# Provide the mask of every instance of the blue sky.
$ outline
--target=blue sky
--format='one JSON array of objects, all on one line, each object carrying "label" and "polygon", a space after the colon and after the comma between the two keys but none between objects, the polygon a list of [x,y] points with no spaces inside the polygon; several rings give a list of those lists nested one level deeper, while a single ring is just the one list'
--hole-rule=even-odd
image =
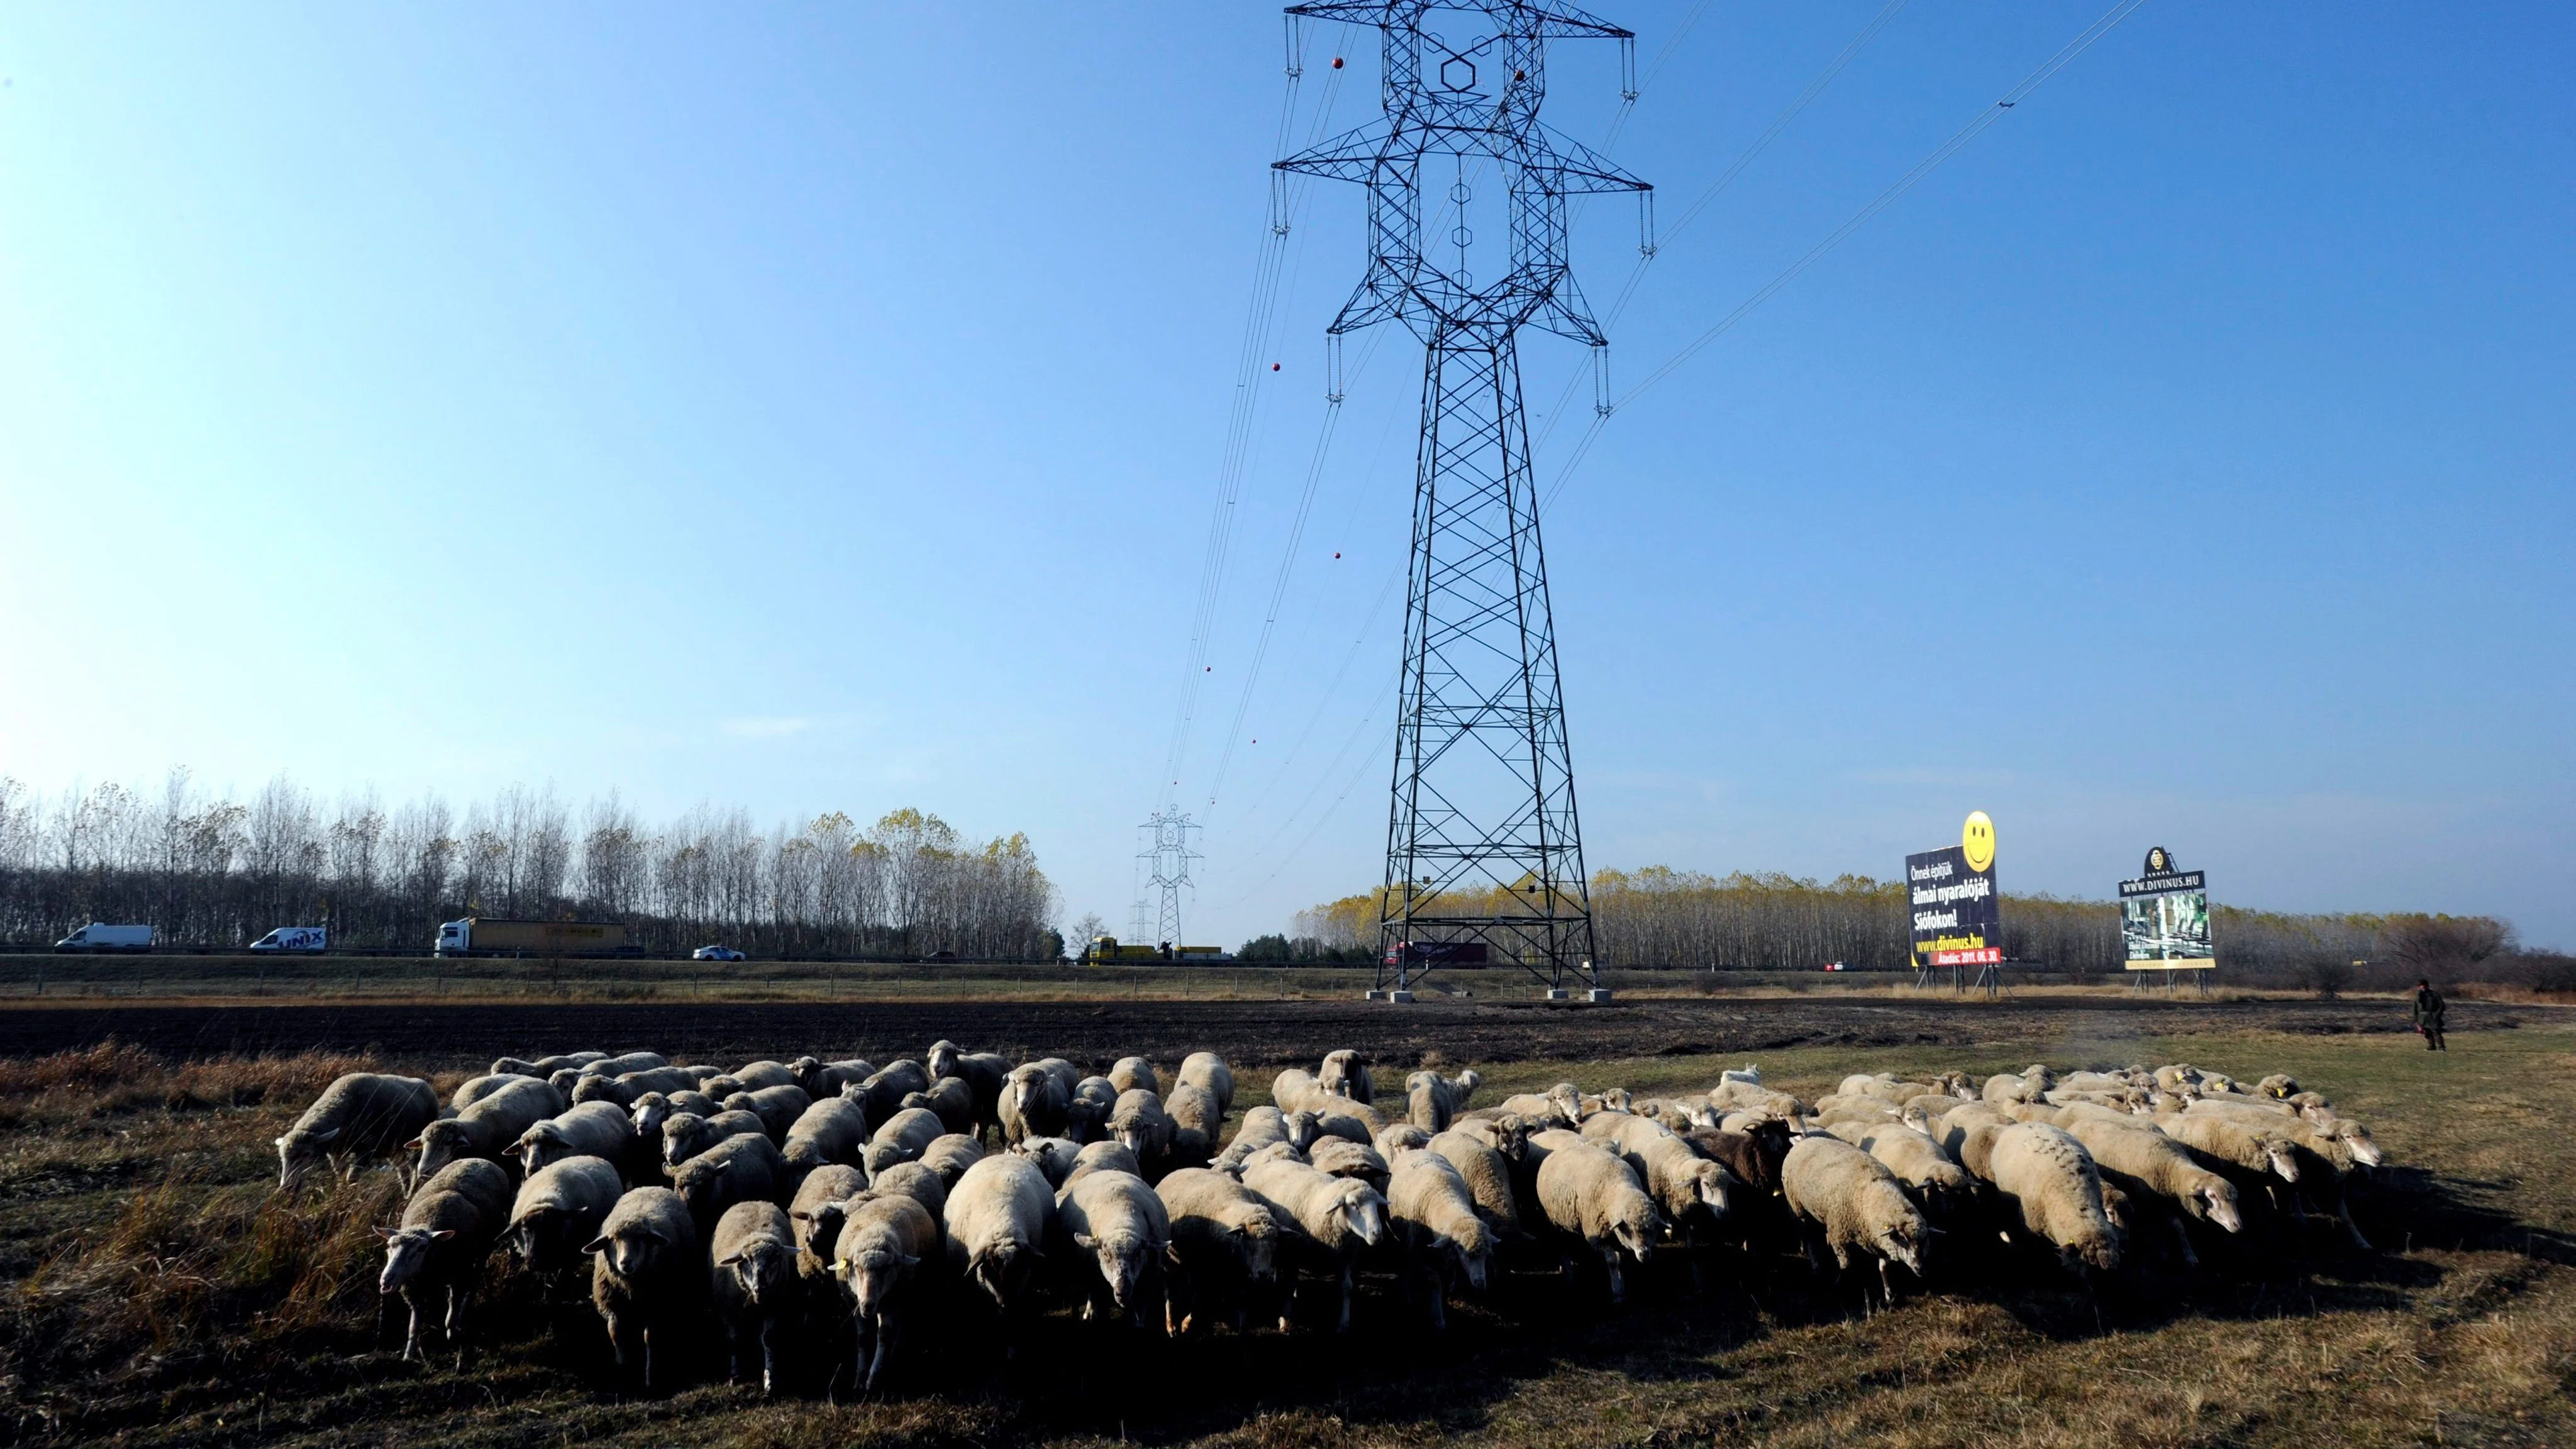
[{"label": "blue sky", "polygon": [[[47,789],[185,765],[244,791],[282,769],[317,788],[477,796],[517,780],[671,813],[708,798],[777,819],[920,804],[980,836],[1025,829],[1075,915],[1126,919],[1136,822],[1173,793],[1209,821],[1191,937],[1231,943],[1378,878],[1398,609],[1379,602],[1404,553],[1420,352],[1399,333],[1366,342],[1222,787],[1214,778],[1323,418],[1320,332],[1359,273],[1359,198],[1316,189],[1292,233],[1181,787],[1164,780],[1281,119],[1281,23],[1265,6],[152,7],[12,6],[0,44],[0,771]],[[1981,807],[1996,817],[2005,886],[2101,897],[2158,842],[2243,905],[2499,912],[2537,943],[2576,946],[2576,669],[2575,335],[2576,23],[2563,8],[2149,4],[1711,348],[1622,406],[1545,520],[1590,861],[1885,875]],[[1652,265],[1613,332],[1614,378],[1633,384],[1823,237],[2101,14],[2097,3],[1913,1]],[[1615,144],[1674,221],[1881,7],[1878,3],[1620,7],[1651,79]],[[1617,120],[1610,50],[1567,46],[1551,66],[1550,122],[1598,144]],[[1635,264],[1633,215],[1604,202],[1577,224],[1577,270],[1605,308]],[[1357,125],[1374,104],[1368,46],[1316,36],[1355,61],[1321,118],[1329,72],[1309,69],[1293,128]],[[1542,338],[1524,349],[1532,408],[1547,412],[1582,359]],[[1577,432],[1539,417],[1541,473],[1553,477]]]}]

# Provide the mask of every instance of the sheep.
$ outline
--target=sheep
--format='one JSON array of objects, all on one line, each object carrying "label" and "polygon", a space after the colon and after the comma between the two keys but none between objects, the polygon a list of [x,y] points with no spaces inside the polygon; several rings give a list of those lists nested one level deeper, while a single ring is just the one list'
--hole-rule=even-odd
[{"label": "sheep", "polygon": [[453,1117],[427,1123],[406,1147],[420,1154],[414,1181],[426,1181],[451,1161],[467,1158],[499,1159],[532,1125],[566,1111],[562,1096],[547,1084],[533,1079],[514,1079]]},{"label": "sheep", "polygon": [[1894,1121],[1879,1123],[1847,1123],[1827,1128],[1829,1132],[1884,1164],[1930,1215],[1946,1218],[1967,1208],[1973,1200],[1976,1180],[1926,1133]]},{"label": "sheep", "polygon": [[1092,1076],[1080,1079],[1068,1099],[1065,1135],[1078,1142],[1096,1140],[1107,1131],[1107,1125],[1121,1091],[1105,1077]]},{"label": "sheep", "polygon": [[859,1163],[870,1136],[863,1106],[835,1095],[815,1100],[797,1118],[785,1135],[782,1154],[791,1172],[799,1178],[825,1165]]},{"label": "sheep", "polygon": [[813,1168],[798,1186],[787,1210],[798,1250],[797,1265],[799,1275],[809,1289],[818,1289],[833,1276],[830,1260],[852,1199],[869,1189],[862,1172],[853,1165],[834,1163]]},{"label": "sheep", "polygon": [[568,1102],[576,1102],[583,1100],[575,1095],[581,1083],[587,1079],[578,1068],[562,1068],[548,1075],[545,1080],[565,1096]]},{"label": "sheep", "polygon": [[965,1133],[948,1133],[933,1139],[916,1161],[923,1167],[933,1173],[947,1186],[952,1188],[965,1171],[985,1155],[979,1140],[973,1135]]},{"label": "sheep", "polygon": [[1161,1087],[1156,1073],[1145,1057],[1129,1056],[1118,1060],[1107,1073],[1108,1080],[1121,1094],[1140,1089],[1160,1095]]},{"label": "sheep", "polygon": [[1467,1068],[1454,1079],[1441,1077],[1436,1071],[1424,1070],[1409,1074],[1406,1079],[1408,1120],[1428,1134],[1446,1131],[1481,1082],[1480,1073]]},{"label": "sheep", "polygon": [[1336,1333],[1349,1331],[1352,1272],[1361,1250],[1374,1247],[1386,1237],[1385,1201],[1375,1189],[1356,1179],[1334,1177],[1307,1165],[1283,1161],[1247,1163],[1242,1181],[1284,1221],[1293,1221],[1299,1229],[1295,1254],[1308,1269],[1337,1278]]},{"label": "sheep", "polygon": [[782,1155],[765,1135],[744,1134],[729,1138],[684,1163],[672,1174],[672,1188],[682,1197],[702,1232],[710,1232],[723,1213],[736,1203],[755,1200],[784,1201],[790,1196],[788,1169]]},{"label": "sheep", "polygon": [[2046,1068],[2036,1068],[2029,1074],[1997,1073],[1987,1078],[1981,1089],[1981,1099],[1989,1104],[1998,1106],[2015,1102],[2037,1102],[2043,1100],[2047,1088],[2040,1084]]},{"label": "sheep", "polygon": [[632,1073],[669,1067],[671,1063],[665,1056],[649,1051],[637,1051],[616,1055],[598,1056],[576,1068],[583,1077],[596,1076],[612,1078]]},{"label": "sheep", "polygon": [[494,1073],[470,1077],[456,1088],[449,1098],[447,1109],[442,1115],[452,1116],[463,1111],[478,1101],[495,1093],[515,1081],[543,1079],[527,1073]]},{"label": "sheep", "polygon": [[1806,1115],[1805,1105],[1791,1094],[1763,1087],[1760,1083],[1725,1077],[1707,1095],[1712,1107],[1723,1113],[1736,1110],[1759,1111],[1788,1121]]},{"label": "sheep", "polygon": [[625,1374],[639,1357],[643,1387],[653,1387],[655,1350],[670,1347],[670,1337],[685,1339],[692,1333],[708,1287],[701,1236],[685,1202],[676,1191],[650,1187],[634,1189],[620,1198],[585,1251],[594,1255],[592,1298],[606,1325],[619,1371]]},{"label": "sheep", "polygon": [[1325,1054],[1316,1079],[1322,1092],[1346,1098],[1361,1105],[1374,1104],[1374,1089],[1368,1066],[1355,1050],[1341,1049]]},{"label": "sheep", "polygon": [[762,1122],[755,1114],[745,1111],[723,1111],[712,1117],[700,1117],[695,1114],[676,1114],[663,1123],[662,1161],[666,1174],[675,1173],[686,1162],[732,1137],[744,1135],[766,1135]]},{"label": "sheep", "polygon": [[1055,1185],[1058,1191],[1070,1186],[1087,1174],[1100,1171],[1118,1171],[1143,1176],[1140,1162],[1136,1154],[1120,1142],[1105,1140],[1085,1145],[1075,1154],[1069,1169]]},{"label": "sheep", "polygon": [[[1914,1203],[1908,1198],[1887,1166],[1858,1148],[1827,1134],[1797,1138],[1781,1165],[1782,1193],[1793,1216],[1811,1225],[1842,1269],[1849,1270],[1853,1252],[1864,1252],[1876,1261],[1883,1298],[1893,1306],[1893,1286],[1887,1266],[1898,1262],[1920,1277],[1930,1228]],[[1814,1237],[1805,1242],[1811,1263],[1815,1262]]]},{"label": "sheep", "polygon": [[1311,1166],[1311,1161],[1306,1152],[1287,1142],[1281,1141],[1269,1144],[1253,1152],[1244,1158],[1241,1165],[1247,1168],[1255,1164],[1273,1161],[1286,1161]]},{"label": "sheep", "polygon": [[1644,1098],[1637,1101],[1634,1108],[1636,1114],[1658,1122],[1678,1134],[1694,1130],[1714,1130],[1718,1122],[1718,1115],[1713,1105],[1703,1099]]},{"label": "sheep", "polygon": [[1607,1149],[1568,1133],[1550,1133],[1546,1144],[1533,1139],[1532,1154],[1544,1153],[1534,1177],[1534,1200],[1545,1220],[1560,1233],[1583,1242],[1598,1253],[1606,1273],[1611,1302],[1624,1302],[1625,1288],[1617,1257],[1622,1250],[1642,1266],[1651,1256],[1654,1241],[1664,1226],[1663,1218],[1631,1167]]},{"label": "sheep", "polygon": [[962,1134],[976,1134],[978,1127],[974,1089],[968,1082],[959,1078],[943,1078],[934,1082],[927,1090],[908,1094],[900,1101],[899,1110],[921,1109],[930,1111],[939,1118],[945,1131]]},{"label": "sheep", "polygon": [[1031,1064],[1045,1070],[1061,1084],[1069,1101],[1086,1074],[1061,1057],[1044,1057]]},{"label": "sheep", "polygon": [[507,1056],[496,1059],[486,1070],[493,1075],[525,1075],[544,1080],[561,1070],[578,1070],[592,1062],[605,1059],[606,1053],[594,1051],[582,1051],[528,1060]]},{"label": "sheep", "polygon": [[[2285,1156],[2296,1175],[2288,1179],[2298,1185],[2294,1200],[2306,1207],[2311,1205],[2339,1221],[2354,1246],[2367,1250],[2371,1245],[2351,1216],[2343,1176],[2359,1160],[2350,1143],[2296,1114],[2266,1116],[2262,1109],[2205,1100],[2193,1103],[2179,1118],[2180,1122],[2215,1119],[2230,1121],[2267,1137],[2267,1155]],[[2178,1119],[2167,1117],[2168,1128]]]},{"label": "sheep", "polygon": [[1445,1298],[1448,1275],[1453,1268],[1476,1293],[1484,1292],[1498,1237],[1479,1212],[1471,1188],[1458,1168],[1442,1155],[1426,1148],[1402,1152],[1392,1167],[1385,1194],[1390,1218],[1404,1243],[1408,1278],[1429,1288],[1429,1324],[1434,1331],[1446,1330]]},{"label": "sheep", "polygon": [[873,1196],[903,1195],[917,1202],[936,1220],[941,1217],[949,1192],[949,1184],[936,1173],[918,1162],[892,1165],[871,1181],[868,1191]]},{"label": "sheep", "polygon": [[857,1333],[853,1375],[861,1395],[874,1395],[909,1323],[922,1261],[941,1251],[942,1232],[937,1217],[911,1196],[874,1190],[849,1206],[849,1215],[832,1247],[831,1268],[847,1296]]},{"label": "sheep", "polygon": [[1176,1075],[1177,1083],[1197,1087],[1216,1102],[1215,1124],[1207,1128],[1213,1138],[1230,1114],[1235,1092],[1232,1071],[1220,1055],[1202,1050],[1191,1054],[1183,1060]]},{"label": "sheep", "polygon": [[1506,1098],[1497,1110],[1497,1115],[1512,1115],[1533,1125],[1533,1131],[1542,1126],[1578,1126],[1581,1119],[1579,1101],[1570,1105],[1552,1095],[1522,1093]]},{"label": "sheep", "polygon": [[918,1159],[931,1143],[945,1134],[945,1126],[935,1114],[925,1109],[901,1109],[879,1125],[863,1152],[863,1164],[872,1182],[884,1168],[894,1164]]},{"label": "sheep", "polygon": [[1059,1187],[1076,1164],[1081,1147],[1070,1138],[1056,1137],[1029,1137],[1007,1150],[1026,1156],[1039,1165],[1052,1187]]},{"label": "sheep", "polygon": [[1169,1222],[1171,1270],[1166,1279],[1166,1332],[1179,1334],[1211,1308],[1223,1308],[1237,1332],[1241,1332],[1251,1294],[1276,1282],[1278,1255],[1287,1230],[1268,1204],[1234,1178],[1209,1169],[1180,1169],[1154,1185]]},{"label": "sheep", "polygon": [[1150,1165],[1157,1163],[1170,1152],[1174,1127],[1157,1094],[1148,1087],[1125,1089],[1118,1098],[1108,1124],[1112,1136],[1132,1152],[1140,1162]]},{"label": "sheep", "polygon": [[1992,1180],[2000,1193],[2014,1201],[2026,1231],[2053,1246],[2070,1267],[2088,1267],[2106,1272],[2119,1266],[2120,1238],[2105,1216],[2098,1169],[2080,1142],[2063,1129],[2039,1123],[2017,1123],[1998,1132],[1991,1151]]},{"label": "sheep", "polygon": [[1377,1134],[1371,1145],[1391,1163],[1398,1152],[1426,1147],[1434,1134],[1411,1122],[1390,1123]]},{"label": "sheep", "polygon": [[418,1353],[423,1308],[444,1297],[443,1332],[446,1343],[456,1348],[460,1370],[464,1359],[463,1337],[467,1303],[484,1261],[507,1222],[513,1192],[508,1174],[488,1159],[464,1158],[441,1168],[407,1203],[398,1228],[375,1230],[385,1243],[385,1263],[379,1278],[380,1293],[400,1296],[409,1310],[409,1328],[402,1357],[407,1361]]},{"label": "sheep", "polygon": [[874,1064],[863,1059],[845,1059],[827,1062],[811,1056],[803,1056],[788,1064],[796,1085],[802,1086],[815,1100],[838,1096],[845,1086],[862,1083],[878,1069]]},{"label": "sheep", "polygon": [[422,1130],[440,1117],[440,1103],[435,1088],[426,1080],[385,1074],[352,1073],[336,1078],[274,1143],[280,1161],[279,1190],[296,1191],[314,1168],[327,1165],[347,1179],[362,1161],[418,1151],[412,1144]]},{"label": "sheep", "polygon": [[1178,1129],[1194,1130],[1211,1140],[1221,1131],[1224,1113],[1216,1097],[1205,1089],[1187,1081],[1176,1081],[1169,1096],[1163,1103],[1164,1110]]},{"label": "sheep", "polygon": [[993,1053],[964,1053],[952,1042],[944,1040],[933,1045],[927,1057],[927,1067],[934,1080],[964,1080],[970,1090],[972,1127],[968,1129],[980,1140],[986,1129],[999,1123],[997,1105],[1003,1083],[1011,1068],[1005,1058]]},{"label": "sheep", "polygon": [[1645,1118],[1622,1114],[1607,1145],[1635,1172],[1673,1230],[1687,1233],[1699,1226],[1713,1224],[1731,1211],[1731,1173],[1718,1163],[1695,1152],[1674,1132]]},{"label": "sheep", "polygon": [[911,1093],[928,1091],[932,1084],[926,1069],[921,1063],[908,1059],[898,1059],[888,1064],[862,1082],[843,1087],[844,1096],[856,1094],[866,1108],[869,1121],[881,1124],[902,1110],[902,1100]]},{"label": "sheep", "polygon": [[1036,1165],[1018,1154],[995,1154],[971,1166],[947,1197],[943,1212],[947,1258],[955,1271],[989,1296],[1005,1327],[1005,1356],[1013,1354],[1012,1330],[1029,1307],[1029,1283],[1055,1217],[1055,1199]]},{"label": "sheep", "polygon": [[1060,1137],[1066,1132],[1069,1091],[1061,1079],[1040,1063],[1026,1063],[1011,1070],[997,1099],[997,1112],[1005,1145],[1016,1146],[1034,1137]]},{"label": "sheep", "polygon": [[2256,1084],[2255,1091],[2257,1095],[2279,1099],[2285,1099],[2300,1093],[2302,1089],[2296,1079],[2286,1074],[2275,1073],[2264,1077]]},{"label": "sheep", "polygon": [[801,1088],[791,1084],[780,1084],[737,1092],[718,1099],[728,1111],[749,1111],[761,1120],[765,1134],[775,1143],[781,1143],[791,1128],[812,1103],[810,1096]]},{"label": "sheep", "polygon": [[2231,1166],[2249,1175],[2239,1185],[2253,1185],[2267,1173],[2293,1185],[2299,1181],[2300,1170],[2289,1134],[2277,1128],[2258,1127],[2225,1115],[2177,1113],[2156,1118],[2157,1127],[2175,1140],[2212,1160],[2222,1171]]},{"label": "sheep", "polygon": [[771,1060],[763,1060],[705,1079],[700,1088],[720,1100],[736,1093],[753,1091],[779,1086],[796,1085],[796,1073],[786,1064]]},{"label": "sheep", "polygon": [[710,1297],[727,1334],[731,1380],[741,1380],[744,1331],[756,1326],[762,1362],[761,1384],[764,1394],[774,1391],[777,1326],[796,1308],[798,1284],[794,1230],[785,1212],[772,1201],[741,1201],[728,1208],[716,1223],[710,1242]]},{"label": "sheep", "polygon": [[1768,1196],[1781,1191],[1780,1169],[1793,1142],[1788,1124],[1776,1118],[1765,1118],[1751,1125],[1751,1131],[1696,1130],[1683,1134],[1683,1140],[1696,1151],[1727,1168],[1757,1194]]},{"label": "sheep", "polygon": [[1314,1074],[1299,1068],[1288,1068],[1274,1076],[1271,1091],[1272,1102],[1281,1112],[1314,1111],[1328,1094],[1323,1089]]},{"label": "sheep", "polygon": [[516,1194],[505,1230],[512,1251],[529,1271],[545,1279],[558,1276],[579,1263],[583,1245],[591,1241],[625,1190],[616,1166],[603,1158],[579,1156],[559,1159],[529,1173]]},{"label": "sheep", "polygon": [[1524,1237],[1518,1200],[1513,1189],[1511,1165],[1504,1154],[1473,1133],[1453,1129],[1432,1137],[1426,1146],[1457,1168],[1477,1210],[1505,1241]]},{"label": "sheep", "polygon": [[2118,1173],[2176,1204],[2192,1218],[2213,1223],[2230,1234],[2241,1231],[2242,1221],[2236,1188],[2228,1178],[2199,1164],[2187,1148],[2153,1127],[2125,1125],[2081,1118],[2062,1125],[2087,1150],[2103,1173]]},{"label": "sheep", "polygon": [[1624,1125],[1641,1119],[1628,1112],[1597,1112],[1587,1117],[1574,1131],[1584,1140],[1602,1142],[1613,1140]]},{"label": "sheep", "polygon": [[504,1153],[518,1157],[522,1173],[534,1173],[552,1162],[575,1156],[592,1156],[618,1163],[632,1156],[636,1141],[634,1129],[625,1112],[612,1103],[596,1102],[578,1105],[559,1115],[530,1125]]},{"label": "sheep", "polygon": [[621,1107],[630,1108],[638,1098],[650,1091],[673,1092],[701,1088],[700,1080],[685,1070],[664,1066],[631,1071],[614,1076],[592,1072],[587,1068],[577,1077],[569,1098],[570,1103],[578,1104],[596,1100],[612,1101]]},{"label": "sheep", "polygon": [[1389,1162],[1372,1145],[1351,1142],[1338,1136],[1318,1140],[1309,1154],[1309,1161],[1312,1166],[1331,1175],[1356,1178],[1368,1183],[1383,1195],[1387,1190],[1390,1171]]},{"label": "sheep", "polygon": [[1279,1107],[1268,1105],[1250,1108],[1234,1137],[1214,1165],[1223,1171],[1236,1172],[1252,1152],[1272,1143],[1288,1140],[1287,1117]]},{"label": "sheep", "polygon": [[1529,1122],[1515,1114],[1497,1111],[1491,1118],[1474,1113],[1462,1115],[1453,1121],[1451,1131],[1465,1133],[1510,1160],[1517,1161],[1522,1155],[1532,1128]]},{"label": "sheep", "polygon": [[1995,1137],[2014,1123],[1983,1101],[1963,1102],[1935,1121],[1907,1123],[1925,1132],[1973,1176],[1992,1183],[1991,1153]]},{"label": "sheep", "polygon": [[1159,1295],[1163,1265],[1170,1246],[1170,1222],[1165,1204],[1140,1176],[1125,1171],[1106,1170],[1077,1175],[1056,1195],[1057,1233],[1074,1248],[1090,1256],[1089,1271],[1075,1270],[1082,1281],[1085,1319],[1106,1318],[1119,1323],[1139,1323],[1151,1297]]},{"label": "sheep", "polygon": [[1588,1093],[1580,1094],[1581,1111],[1586,1116],[1599,1112],[1613,1112],[1631,1115],[1634,1101],[1633,1095],[1625,1088],[1611,1087],[1598,1094]]},{"label": "sheep", "polygon": [[1176,1124],[1173,1132],[1172,1145],[1158,1166],[1158,1174],[1186,1167],[1206,1167],[1212,1162],[1214,1155],[1214,1139],[1208,1131]]}]

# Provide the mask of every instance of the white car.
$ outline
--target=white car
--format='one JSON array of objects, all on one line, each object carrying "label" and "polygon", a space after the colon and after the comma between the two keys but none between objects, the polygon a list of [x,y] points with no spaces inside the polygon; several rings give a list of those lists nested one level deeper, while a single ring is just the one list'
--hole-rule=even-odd
[{"label": "white car", "polygon": [[707,945],[699,948],[692,953],[692,959],[700,961],[739,962],[746,960],[744,953],[719,945]]}]

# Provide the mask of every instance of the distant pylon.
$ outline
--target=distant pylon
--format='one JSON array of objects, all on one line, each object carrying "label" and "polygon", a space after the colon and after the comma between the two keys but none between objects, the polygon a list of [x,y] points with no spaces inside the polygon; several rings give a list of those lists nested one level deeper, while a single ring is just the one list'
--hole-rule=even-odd
[{"label": "distant pylon", "polygon": [[[1191,890],[1190,863],[1203,857],[1189,849],[1190,832],[1202,829],[1175,805],[1151,815],[1139,831],[1144,843],[1137,858],[1156,909],[1155,932],[1149,942],[1176,953],[1182,942],[1183,894]],[[1144,922],[1147,902],[1139,902],[1137,917],[1140,930]]]},{"label": "distant pylon", "polygon": [[[1525,323],[1595,348],[1597,389],[1605,337],[1589,314],[1567,264],[1567,198],[1590,192],[1650,193],[1648,185],[1538,122],[1548,38],[1619,39],[1628,96],[1634,98],[1632,34],[1567,5],[1511,0],[1327,0],[1289,7],[1290,25],[1310,17],[1374,26],[1382,33],[1384,119],[1276,163],[1276,169],[1359,182],[1368,188],[1369,269],[1328,332],[1334,337],[1390,319],[1405,323],[1427,350],[1380,940],[1379,986],[1405,987],[1423,970],[1481,945],[1491,959],[1520,963],[1561,991],[1569,974],[1595,986],[1593,931],[1517,361],[1516,334]],[[1480,288],[1469,266],[1471,206],[1479,184],[1500,185],[1507,256]],[[1433,243],[1457,248],[1454,271],[1425,256],[1425,159],[1455,160],[1440,218],[1457,224]]]}]

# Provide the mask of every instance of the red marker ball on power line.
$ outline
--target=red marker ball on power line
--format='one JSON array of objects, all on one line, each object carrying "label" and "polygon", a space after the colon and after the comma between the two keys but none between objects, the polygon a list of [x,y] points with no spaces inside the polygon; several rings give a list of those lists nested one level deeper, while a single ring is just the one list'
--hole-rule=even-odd
[{"label": "red marker ball on power line", "polygon": [[1332,68],[1337,70],[1343,67],[1344,63],[1343,58],[1336,56],[1331,63]]},{"label": "red marker ball on power line", "polygon": [[1277,372],[1281,370],[1281,364],[1274,362],[1271,366],[1272,372]]},{"label": "red marker ball on power line", "polygon": [[1332,555],[1336,560],[1342,557],[1341,552],[1337,551]]}]

